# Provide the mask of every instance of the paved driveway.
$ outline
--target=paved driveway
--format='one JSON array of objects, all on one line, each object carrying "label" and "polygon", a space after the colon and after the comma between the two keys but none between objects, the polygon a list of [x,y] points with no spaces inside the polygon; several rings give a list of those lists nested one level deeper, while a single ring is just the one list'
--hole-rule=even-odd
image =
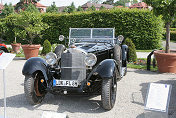
[{"label": "paved driveway", "polygon": [[[43,111],[50,111],[67,114],[71,118],[144,118],[144,101],[146,94],[148,83],[152,82],[172,84],[173,88],[170,107],[174,108],[176,102],[174,100],[175,95],[176,75],[174,74],[160,74],[155,72],[151,72],[142,70],[128,69],[127,75],[118,83],[118,87],[117,98],[115,106],[112,110],[106,111],[100,107],[101,103],[100,96],[89,97],[71,96],[55,96],[51,94],[47,94],[42,104],[34,106],[30,105],[25,99],[23,87],[24,87],[24,77],[21,73],[22,68],[26,60],[20,60],[16,59],[10,64],[6,70],[7,92],[7,114],[8,118],[40,118]],[[0,115],[3,115],[3,90],[2,71],[0,71]],[[173,114],[175,112],[170,111],[170,114]],[[135,97],[132,99],[132,95]]]}]

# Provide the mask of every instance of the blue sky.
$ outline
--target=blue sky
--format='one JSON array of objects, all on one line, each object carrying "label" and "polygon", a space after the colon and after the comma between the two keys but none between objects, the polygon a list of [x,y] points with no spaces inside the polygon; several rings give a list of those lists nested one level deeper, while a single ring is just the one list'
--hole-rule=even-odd
[{"label": "blue sky", "polygon": [[[59,7],[62,6],[69,6],[73,1],[76,7],[77,7],[86,3],[88,0],[40,0],[40,3],[44,5],[49,6],[54,2],[57,4],[55,5]],[[21,0],[1,0],[3,4],[8,3],[8,4],[11,3],[14,5],[15,4]],[[101,1],[105,1],[107,0],[103,0]]]}]

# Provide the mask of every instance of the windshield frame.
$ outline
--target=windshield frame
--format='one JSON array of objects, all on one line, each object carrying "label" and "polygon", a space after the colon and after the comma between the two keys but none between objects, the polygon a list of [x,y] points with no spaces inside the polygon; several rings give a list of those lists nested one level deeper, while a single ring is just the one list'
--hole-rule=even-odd
[{"label": "windshield frame", "polygon": [[[101,43],[103,41],[107,40],[112,42],[112,44],[114,44],[115,34],[115,28],[74,28],[70,28],[69,33],[69,46],[71,44],[71,40],[75,39],[84,40],[84,39],[87,40],[96,40],[101,42],[98,43]],[[81,29],[85,30],[83,29],[87,30],[85,29],[91,30],[90,38],[71,38],[71,31],[76,29],[81,30]],[[102,29],[108,30],[109,29],[113,31],[113,33],[112,38],[106,37],[108,38],[100,38],[102,37],[98,38],[100,37],[96,38],[93,38],[93,31],[94,29],[97,30],[104,30]],[[89,43],[94,43],[92,42],[96,43],[98,42],[91,41],[93,42],[89,41],[91,42]],[[87,42],[88,44],[89,42],[87,41]],[[86,43],[86,41],[84,42]],[[81,43],[80,41],[79,43]]]}]

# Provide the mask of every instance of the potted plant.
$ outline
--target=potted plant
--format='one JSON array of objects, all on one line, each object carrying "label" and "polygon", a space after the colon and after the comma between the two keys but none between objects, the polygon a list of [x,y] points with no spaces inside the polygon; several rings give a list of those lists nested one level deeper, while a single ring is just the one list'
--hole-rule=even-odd
[{"label": "potted plant", "polygon": [[156,56],[157,64],[159,72],[163,72],[176,73],[176,50],[171,50],[169,49],[170,39],[170,26],[172,22],[176,19],[176,11],[175,13],[176,5],[176,1],[174,0],[144,0],[144,2],[145,2],[153,8],[153,12],[157,15],[162,15],[162,19],[163,19],[166,25],[166,46],[165,50],[159,50],[154,52],[155,58]]},{"label": "potted plant", "polygon": [[16,36],[15,39],[13,42],[14,43],[11,43],[12,48],[15,53],[19,53],[20,51],[21,43],[17,43],[16,40]]},{"label": "potted plant", "polygon": [[16,16],[15,25],[19,30],[20,28],[19,33],[20,31],[20,37],[27,41],[29,43],[25,45],[22,45],[22,48],[24,52],[25,58],[28,59],[32,57],[37,57],[38,55],[39,50],[40,46],[40,44],[33,44],[33,41],[36,36],[40,36],[41,38],[41,31],[42,31],[48,28],[48,25],[42,22],[42,18],[40,14],[39,13],[23,11],[24,12],[20,12],[20,15],[19,13],[17,18]]}]

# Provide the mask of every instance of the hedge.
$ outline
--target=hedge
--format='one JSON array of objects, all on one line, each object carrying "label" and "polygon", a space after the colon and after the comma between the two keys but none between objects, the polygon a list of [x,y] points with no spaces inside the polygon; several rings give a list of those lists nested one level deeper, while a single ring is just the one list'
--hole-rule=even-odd
[{"label": "hedge", "polygon": [[[151,12],[147,10],[127,9],[113,9],[111,10],[96,11],[92,12],[91,11],[85,12],[78,12],[70,14],[58,14],[44,13],[42,14],[43,20],[43,22],[47,23],[50,27],[45,31],[42,32],[43,36],[42,40],[34,40],[34,42],[38,43],[43,44],[44,40],[44,39],[48,39],[51,43],[51,44],[58,43],[62,43],[58,40],[59,35],[64,35],[66,38],[69,34],[69,28],[115,28],[116,32],[115,34],[117,38],[118,35],[122,35],[125,37],[129,37],[134,43],[136,47],[136,49],[155,49],[160,47],[160,40],[164,37],[162,36],[163,30],[163,23],[161,19],[161,17],[157,17]],[[6,34],[8,39],[10,34]]]}]

